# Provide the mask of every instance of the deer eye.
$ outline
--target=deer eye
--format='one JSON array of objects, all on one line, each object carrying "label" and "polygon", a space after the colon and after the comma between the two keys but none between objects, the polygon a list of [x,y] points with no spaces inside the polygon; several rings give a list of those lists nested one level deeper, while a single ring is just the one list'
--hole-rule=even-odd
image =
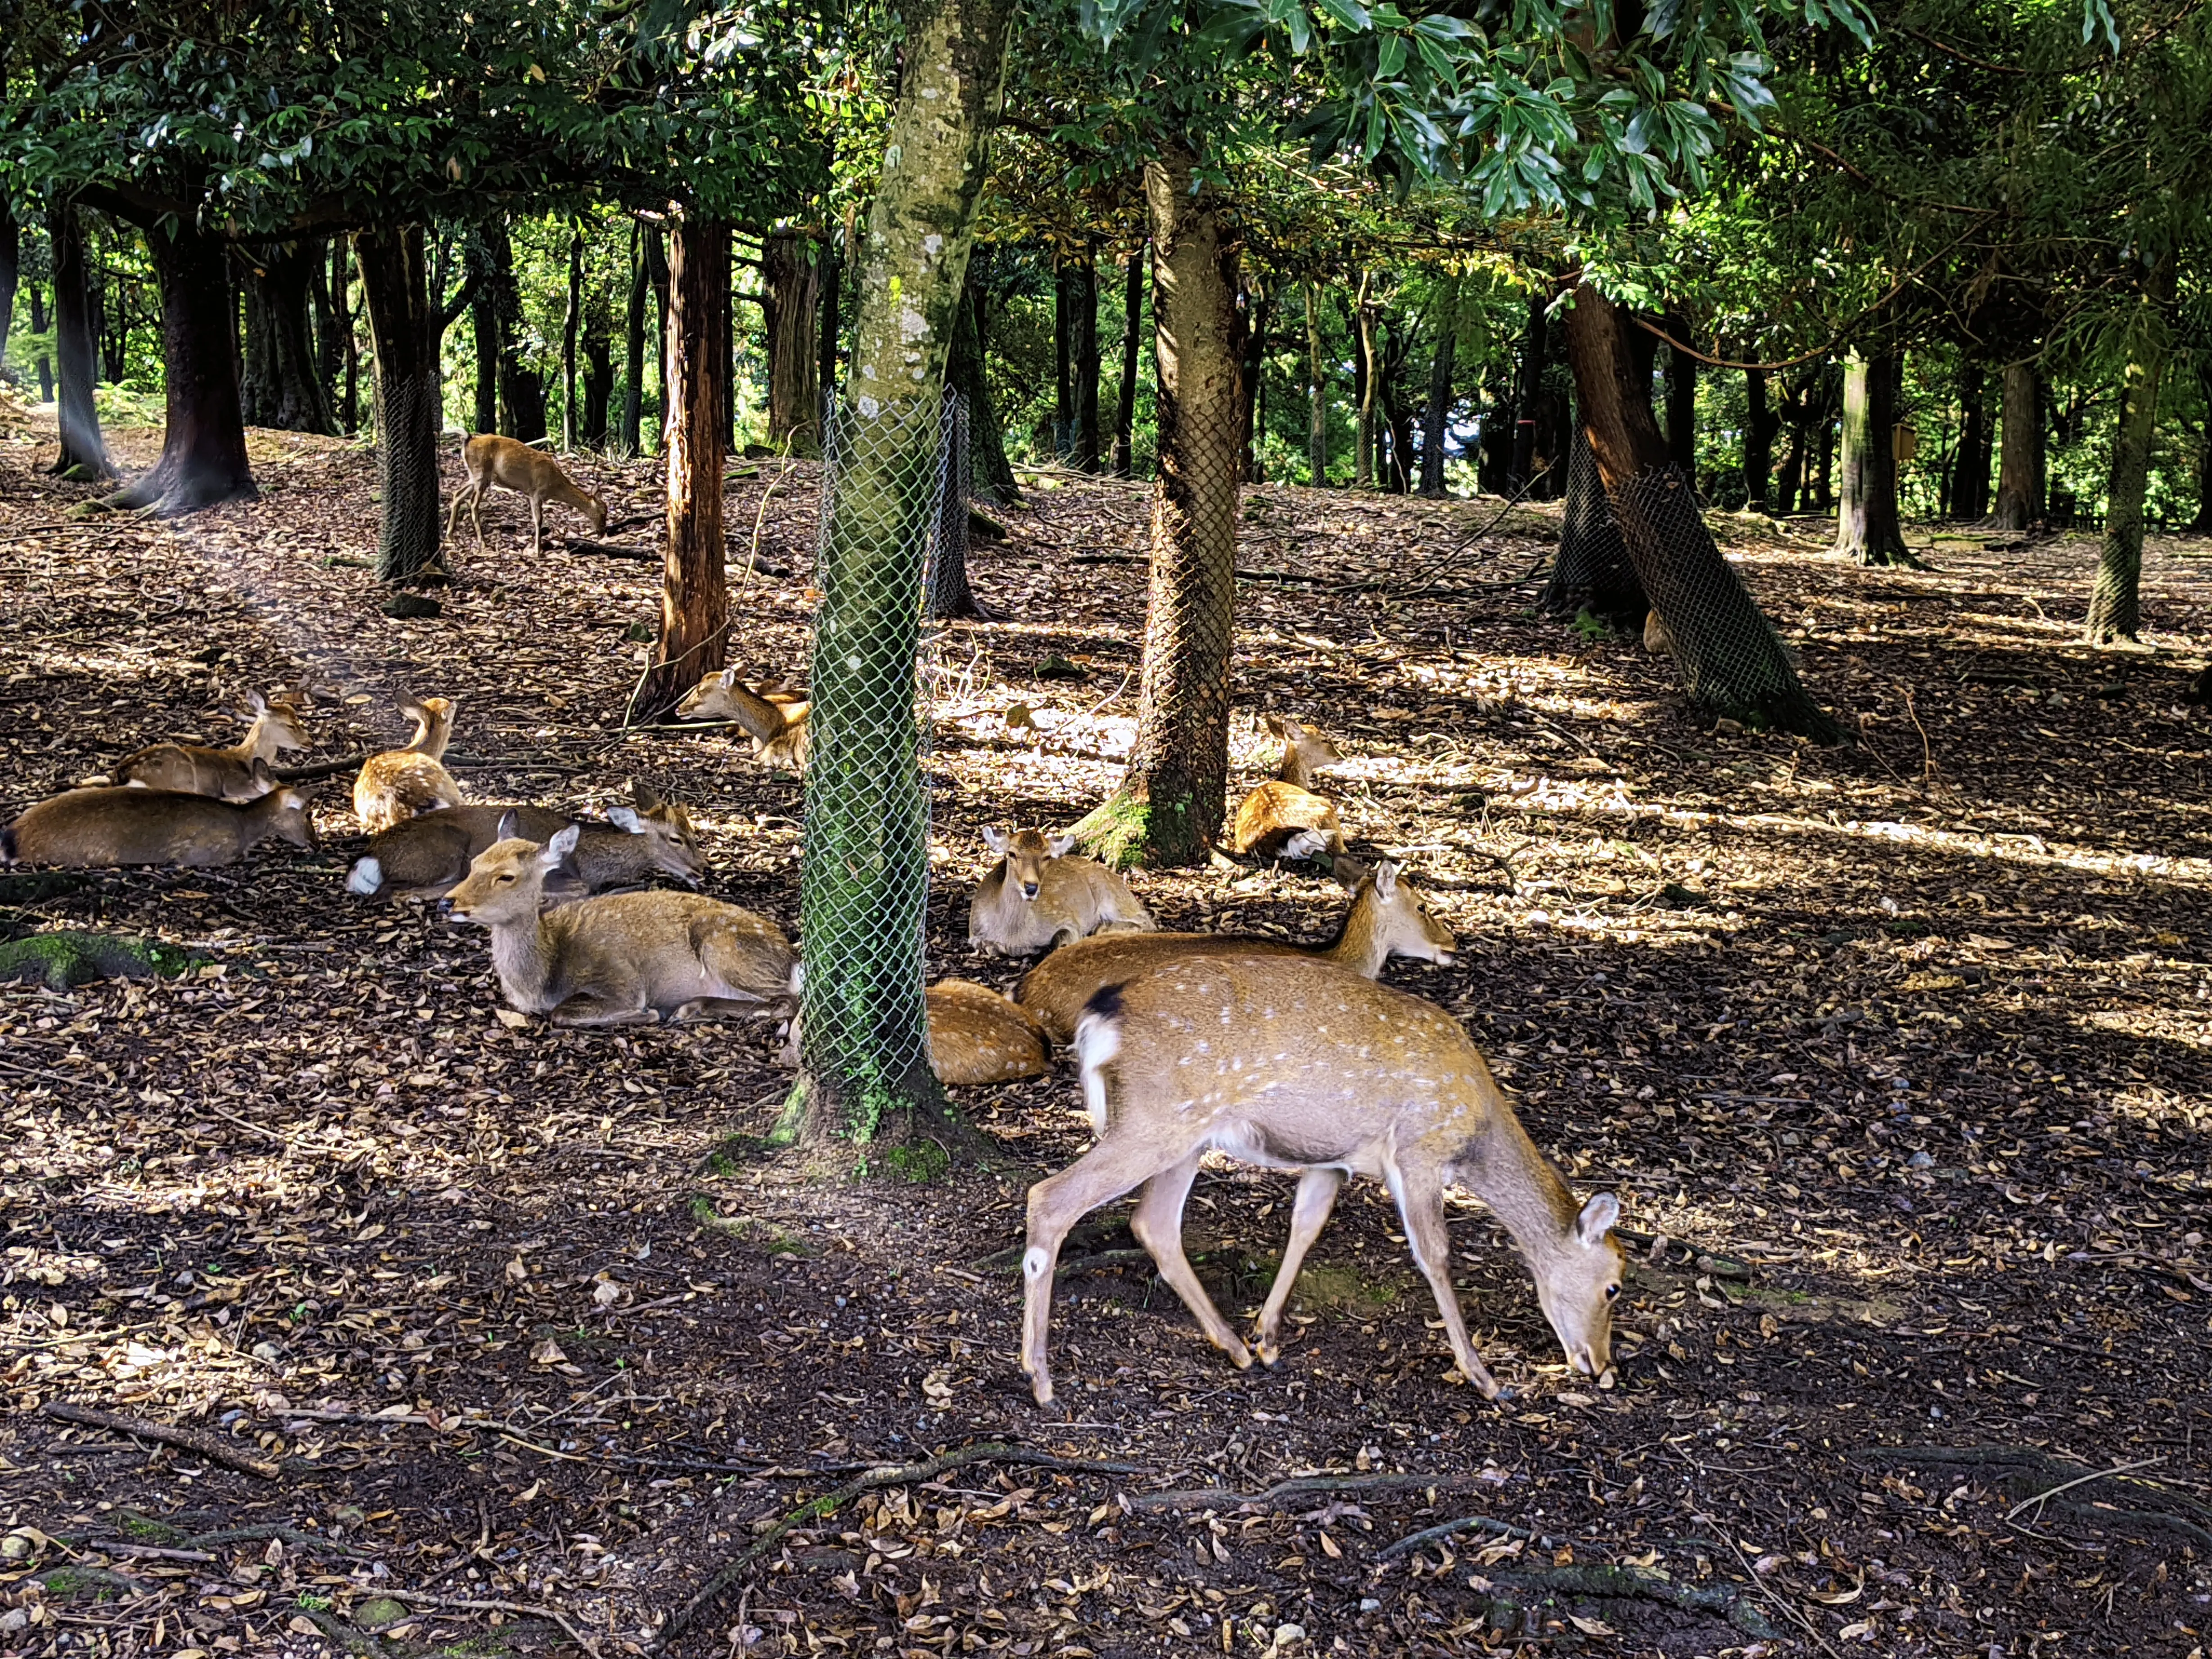
[{"label": "deer eye", "polygon": [[511,873],[501,873],[497,878],[497,882],[501,884],[512,883],[516,878]]},{"label": "deer eye", "polygon": [[1607,1300],[1611,1301],[1618,1297],[1620,1291],[1621,1286],[1616,1283],[1608,1285],[1606,1288],[1605,1294]]}]

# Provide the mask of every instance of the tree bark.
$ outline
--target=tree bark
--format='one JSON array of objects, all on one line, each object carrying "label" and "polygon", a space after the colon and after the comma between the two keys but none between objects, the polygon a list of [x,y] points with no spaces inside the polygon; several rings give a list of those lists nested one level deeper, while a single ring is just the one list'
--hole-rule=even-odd
[{"label": "tree bark", "polygon": [[641,227],[633,221],[630,240],[630,279],[626,313],[624,394],[618,436],[621,453],[634,458],[641,453],[642,387],[644,369],[647,272]]},{"label": "tree bark", "polygon": [[1072,460],[1078,471],[1099,473],[1103,453],[1098,391],[1102,368],[1102,354],[1097,327],[1097,292],[1096,246],[1087,241],[1075,268],[1073,296],[1075,305],[1073,349],[1075,380]]},{"label": "tree bark", "polygon": [[659,415],[655,453],[665,454],[671,441],[666,428],[676,415],[672,395],[672,369],[668,357],[673,342],[671,326],[671,272],[665,234],[661,225],[654,224],[647,228],[644,246],[646,270],[653,290],[657,319],[655,358],[659,395]]},{"label": "tree bark", "polygon": [[1743,447],[1743,470],[1747,511],[1764,514],[1769,511],[1773,473],[1773,448],[1778,422],[1768,399],[1768,374],[1762,369],[1745,370],[1747,412]]},{"label": "tree bark", "polygon": [[802,455],[820,453],[820,319],[821,265],[807,257],[808,248],[799,233],[788,229],[772,232],[763,239],[763,308],[769,359],[769,443]]},{"label": "tree bark", "polygon": [[5,202],[0,202],[0,364],[4,364],[7,343],[11,330],[14,308],[19,287],[20,271],[21,227]]},{"label": "tree bark", "polygon": [[[975,597],[968,573],[970,449],[969,420],[948,396],[939,436],[941,470],[937,512],[932,532],[927,584],[927,612],[933,619],[994,620],[994,616]],[[968,327],[956,321],[954,352],[960,353]],[[957,391],[957,375],[949,376],[951,389]]]},{"label": "tree bark", "polygon": [[1377,470],[1383,489],[1390,494],[1408,494],[1413,482],[1412,472],[1412,436],[1414,422],[1413,412],[1397,395],[1400,374],[1409,349],[1403,331],[1395,327],[1382,358],[1380,392],[1384,416],[1382,428],[1388,437],[1389,453],[1386,466],[1378,457]]},{"label": "tree bark", "polygon": [[1452,380],[1457,329],[1459,278],[1455,275],[1446,276],[1438,309],[1438,337],[1432,357],[1421,443],[1420,492],[1425,497],[1441,498],[1445,495],[1445,454],[1452,401]]},{"label": "tree bark", "polygon": [[318,238],[313,245],[308,280],[314,331],[314,375],[336,429],[338,426],[344,351],[342,336],[343,300],[343,238]]},{"label": "tree bark", "polygon": [[1959,388],[1961,412],[1960,429],[1949,483],[1948,516],[1956,520],[1972,521],[1984,518],[1990,512],[1989,472],[1991,456],[1990,428],[1986,394],[1986,373],[1982,364],[1969,360],[1961,365]]},{"label": "tree bark", "polygon": [[[45,301],[45,288],[39,282],[33,281],[28,291],[33,334],[46,334],[48,325]],[[45,404],[55,402],[55,390],[51,355],[41,350],[37,358],[36,369],[40,386],[40,401]]]},{"label": "tree bark", "polygon": [[311,293],[322,272],[321,248],[318,243],[277,244],[246,271],[244,282],[247,319],[245,376],[241,389],[242,412],[246,423],[276,429],[333,434],[337,424],[319,371],[311,327]]},{"label": "tree bark", "polygon": [[58,198],[48,213],[53,275],[55,350],[58,375],[59,453],[50,471],[89,482],[115,476],[116,470],[106,450],[94,398],[96,345],[93,337],[88,303],[86,240],[82,210],[72,199]]},{"label": "tree bark", "polygon": [[706,674],[723,668],[727,659],[728,608],[723,531],[722,377],[728,373],[729,228],[723,221],[689,215],[677,222],[670,240],[669,408],[663,435],[666,451],[666,535],[659,626],[653,660],[630,704],[629,720],[639,725],[663,719]]},{"label": "tree bark", "polygon": [[967,285],[957,314],[948,371],[948,381],[967,403],[971,486],[977,496],[998,504],[1012,505],[1021,498],[1005,448],[1002,428],[988,386],[981,320],[984,297],[971,263]]},{"label": "tree bark", "polygon": [[1634,628],[1641,623],[1650,605],[1607,498],[1586,432],[1577,424],[1571,437],[1560,538],[1553,573],[1539,599],[1540,609],[1557,620],[1571,621],[1586,613],[1616,627]]},{"label": "tree bark", "polygon": [[2192,532],[2201,535],[2212,535],[2212,359],[2200,362],[2199,372],[2200,398],[2206,413],[2202,425],[2197,464],[2198,507],[2190,527]]},{"label": "tree bark", "polygon": [[934,477],[933,438],[988,157],[988,131],[1000,90],[1012,0],[908,0],[898,88],[860,269],[860,310],[847,389],[832,444],[841,467],[823,532],[811,700],[799,913],[809,962],[802,994],[802,1073],[798,1109],[786,1122],[811,1146],[884,1160],[911,1175],[924,1175],[969,1139],[928,1066],[923,997],[928,821],[915,701],[921,575]]},{"label": "tree bark", "polygon": [[475,359],[473,433],[503,433],[499,410],[499,373],[503,344],[500,314],[503,292],[499,267],[499,250],[507,241],[503,228],[488,222],[471,228],[466,255],[474,284],[471,315]]},{"label": "tree bark", "polygon": [[575,450],[579,434],[577,358],[582,297],[583,234],[580,227],[572,231],[563,323],[562,370],[563,392],[562,448],[565,453]]},{"label": "tree bark", "polygon": [[1833,551],[1869,566],[1919,566],[1903,539],[1898,504],[1894,445],[1899,358],[1893,351],[1868,356],[1855,351],[1846,359],[1841,434],[1841,485]]},{"label": "tree bark", "polygon": [[1328,482],[1328,419],[1327,380],[1319,316],[1319,283],[1308,283],[1304,297],[1309,360],[1310,392],[1308,447],[1310,486],[1324,488]]},{"label": "tree bark", "polygon": [[1692,705],[1702,714],[1797,732],[1823,742],[1838,740],[1841,732],[1805,691],[1789,654],[1732,566],[1723,557],[1702,518],[1690,482],[1674,462],[1651,412],[1649,372],[1641,370],[1626,335],[1629,326],[1613,303],[1585,283],[1576,291],[1566,339],[1584,428],[1637,577],[1676,642],[1675,660]]},{"label": "tree bark", "polygon": [[356,232],[353,239],[373,343],[378,471],[382,514],[378,552],[379,580],[394,583],[413,580],[438,562],[441,532],[438,446],[442,426],[440,394],[440,319],[431,301],[422,226],[386,224]]},{"label": "tree bark", "polygon": [[827,234],[822,240],[820,257],[819,342],[818,395],[814,416],[818,428],[830,392],[836,386],[842,325],[842,277],[843,258],[836,241]]},{"label": "tree bark", "polygon": [[166,417],[163,453],[155,467],[110,499],[118,507],[153,506],[164,515],[187,513],[225,501],[258,496],[247,458],[237,374],[235,318],[225,243],[219,236],[186,226],[171,225],[149,231],[148,240],[162,295]]},{"label": "tree bark", "polygon": [[611,340],[602,325],[587,319],[581,343],[584,362],[582,385],[581,442],[589,448],[604,451],[607,442],[611,398],[614,376]]},{"label": "tree bark", "polygon": [[1538,405],[1542,395],[1542,377],[1548,350],[1547,296],[1540,293],[1530,298],[1522,343],[1516,394],[1513,442],[1507,480],[1508,493],[1522,491],[1532,480],[1538,427]]},{"label": "tree bark", "polygon": [[2083,637],[2093,645],[2136,638],[2140,630],[2140,584],[2144,527],[2144,506],[2162,375],[2168,351],[2165,312],[2171,308],[2175,289],[2174,262],[2169,255],[2154,266],[2142,298],[2132,350],[2123,375],[2120,407],[2108,475],[2107,507],[2099,563]]},{"label": "tree bark", "polygon": [[[1693,357],[1670,346],[1668,351],[1665,386],[1667,436],[1670,455],[1678,469],[1696,485],[1697,478],[1695,421],[1698,364]],[[1688,344],[1694,344],[1689,320],[1680,313],[1670,313],[1662,324],[1670,336]]]},{"label": "tree bark", "polygon": [[1264,425],[1265,355],[1273,300],[1248,279],[1242,289],[1241,307],[1243,345],[1240,365],[1239,477],[1243,483],[1264,482],[1264,464],[1261,458],[1259,435]]},{"label": "tree bark", "polygon": [[343,337],[344,385],[342,416],[344,431],[349,437],[359,430],[358,383],[358,352],[354,303],[350,295],[349,270],[350,252],[346,237],[333,237],[333,295]]},{"label": "tree bark", "polygon": [[1146,269],[1149,263],[1149,243],[1140,243],[1125,261],[1124,325],[1119,389],[1115,422],[1111,464],[1113,476],[1125,479],[1133,476],[1133,425],[1139,373],[1142,319]]},{"label": "tree bark", "polygon": [[1145,169],[1152,239],[1159,468],[1154,495],[1150,582],[1136,739],[1128,769],[1115,796],[1078,826],[1078,836],[1113,865],[1189,865],[1205,862],[1225,807],[1231,657],[1239,501],[1240,341],[1237,337],[1237,250],[1212,186],[1194,185],[1195,157],[1187,148],[1170,143]]},{"label": "tree bark", "polygon": [[1373,273],[1363,271],[1356,302],[1358,376],[1356,387],[1357,416],[1354,489],[1373,489],[1376,480],[1376,404],[1379,378],[1376,336],[1379,322],[1376,307],[1370,301]]},{"label": "tree bark", "polygon": [[2039,373],[2032,361],[2007,364],[2003,370],[2002,412],[2002,431],[1997,497],[1994,517],[1997,529],[2022,532],[2045,516],[2043,447],[2045,438]]}]

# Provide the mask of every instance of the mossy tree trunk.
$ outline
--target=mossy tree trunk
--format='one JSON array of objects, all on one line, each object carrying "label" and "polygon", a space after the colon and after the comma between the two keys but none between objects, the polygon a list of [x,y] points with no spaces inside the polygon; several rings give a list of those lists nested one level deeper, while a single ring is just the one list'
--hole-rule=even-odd
[{"label": "mossy tree trunk", "polygon": [[896,103],[859,264],[860,308],[848,376],[831,442],[836,462],[817,574],[823,596],[817,622],[799,913],[807,964],[802,998],[802,1075],[791,1129],[814,1149],[925,1170],[972,1134],[945,1100],[928,1064],[923,1000],[928,822],[915,697],[921,588],[937,476],[936,443],[942,388],[988,161],[988,132],[1000,95],[1012,0],[908,0]]},{"label": "mossy tree trunk", "polygon": [[1116,793],[1077,827],[1083,842],[1114,865],[1188,865],[1205,862],[1224,811],[1242,416],[1236,250],[1212,188],[1194,183],[1195,157],[1188,149],[1171,146],[1146,167],[1145,183],[1153,240],[1158,473],[1154,495],[1149,590],[1137,733],[1129,768]]},{"label": "mossy tree trunk", "polygon": [[2136,639],[2140,627],[2140,580],[2143,539],[2143,512],[2163,370],[2170,348],[2165,312],[2172,301],[2175,289],[2173,261],[2168,257],[2154,269],[2140,307],[2133,346],[2123,377],[2120,408],[2108,476],[2107,507],[2100,559],[2084,636],[2092,644]]},{"label": "mossy tree trunk", "polygon": [[1836,538],[1831,550],[1869,566],[1918,566],[1903,540],[1898,503],[1894,438],[1899,360],[1893,352],[1868,356],[1854,351],[1846,360],[1841,426],[1840,485]]}]

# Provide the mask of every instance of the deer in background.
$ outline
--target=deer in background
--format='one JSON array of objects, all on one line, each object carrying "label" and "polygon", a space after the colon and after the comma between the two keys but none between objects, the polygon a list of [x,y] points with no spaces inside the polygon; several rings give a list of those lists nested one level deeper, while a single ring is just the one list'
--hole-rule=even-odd
[{"label": "deer in background", "polygon": [[[1003,994],[975,982],[955,978],[928,987],[925,994],[927,1045],[932,1072],[947,1087],[973,1086],[1041,1075],[1049,1065],[1051,1045],[1036,1019]],[[779,1057],[782,1066],[797,1066],[801,1059],[801,1021],[795,1012],[788,1023],[786,1044]],[[792,990],[797,991],[800,982],[795,970]]]},{"label": "deer in background", "polygon": [[978,887],[971,901],[969,934],[970,945],[989,946],[1004,954],[1031,954],[1108,927],[1152,933],[1158,924],[1119,876],[1092,859],[1066,856],[1075,843],[1073,836],[1046,836],[1039,830],[986,828],[981,834],[988,848],[1001,857]]},{"label": "deer in background", "polygon": [[1491,1399],[1501,1390],[1474,1349],[1453,1285],[1443,1189],[1459,1182],[1479,1194],[1513,1238],[1533,1274],[1540,1304],[1571,1364],[1604,1382],[1610,1373],[1610,1326],[1625,1261],[1611,1234],[1620,1207],[1609,1193],[1580,1202],[1521,1126],[1466,1031],[1444,1011],[1321,961],[1249,957],[1170,962],[1095,995],[1079,1022],[1074,1045],[1097,1141],[1075,1164],[1030,1188],[1021,1363],[1040,1405],[1053,1399],[1046,1343],[1055,1259],[1062,1240],[1080,1217],[1141,1185],[1131,1230],[1214,1343],[1242,1370],[1254,1356],[1207,1297],[1181,1246],[1183,1207],[1204,1153],[1216,1149],[1240,1161],[1300,1172],[1284,1255],[1256,1327],[1259,1358],[1271,1366],[1279,1359],[1280,1321],[1304,1255],[1326,1221],[1346,1174],[1384,1180],[1400,1211],[1413,1258],[1431,1287],[1460,1372]]},{"label": "deer in background", "polygon": [[804,776],[811,752],[808,716],[810,702],[805,696],[793,692],[781,681],[755,686],[743,682],[733,666],[706,676],[678,704],[678,717],[733,722],[750,738],[755,758],[764,766],[786,769]]},{"label": "deer in background", "polygon": [[112,774],[114,782],[203,795],[234,803],[248,802],[265,793],[275,782],[256,774],[255,763],[272,763],[283,750],[302,750],[309,746],[299,704],[282,696],[271,702],[258,691],[248,691],[246,711],[251,722],[241,741],[229,747],[173,743],[158,744],[135,751],[118,764]]},{"label": "deer in background", "polygon": [[1275,778],[1252,789],[1239,805],[1232,826],[1231,848],[1239,855],[1304,860],[1322,852],[1341,853],[1345,844],[1336,806],[1311,788],[1316,773],[1340,763],[1346,757],[1320,729],[1270,713],[1262,716],[1263,724],[1284,741],[1284,753]]},{"label": "deer in background", "polygon": [[255,761],[252,769],[258,793],[246,805],[235,805],[209,795],[128,785],[79,788],[37,804],[0,832],[0,862],[82,867],[149,866],[207,867],[234,864],[270,834],[307,850],[316,845],[313,825],[306,815],[308,796],[298,788],[278,785],[263,762]]},{"label": "deer in background", "polygon": [[370,756],[356,777],[353,792],[355,811],[365,829],[374,834],[422,812],[465,805],[466,796],[441,763],[456,718],[457,705],[448,698],[433,697],[401,703],[400,711],[416,724],[414,734],[404,747]]},{"label": "deer in background", "polygon": [[703,896],[659,890],[586,898],[541,914],[545,878],[571,858],[579,839],[579,827],[568,824],[543,846],[514,834],[520,824],[510,812],[499,840],[477,857],[447,902],[455,921],[482,925],[490,930],[492,961],[505,999],[520,1012],[546,1013],[556,1026],[600,1027],[794,1012],[794,956],[786,935],[767,917]]},{"label": "deer in background", "polygon": [[[471,860],[507,832],[545,843],[575,821],[567,813],[532,805],[479,805],[440,809],[404,820],[374,836],[348,876],[347,890],[359,895],[410,898],[438,898],[466,877]],[[547,878],[547,888],[568,896],[645,883],[662,873],[694,886],[708,867],[687,811],[641,782],[632,781],[632,805],[607,808],[605,823],[577,823],[579,835],[572,858]],[[510,813],[514,828],[502,831]]]},{"label": "deer in background", "polygon": [[485,545],[480,511],[484,496],[495,486],[525,495],[530,502],[533,555],[543,554],[544,507],[548,501],[557,501],[583,514],[589,521],[592,537],[604,532],[607,510],[603,498],[576,485],[550,454],[517,440],[491,434],[481,434],[464,440],[461,456],[466,478],[453,499],[445,534],[449,541],[465,500],[469,507],[479,550]]},{"label": "deer in background", "polygon": [[1383,860],[1372,875],[1360,881],[1337,939],[1316,950],[1251,935],[1164,933],[1103,934],[1065,944],[1022,979],[1015,997],[1055,1042],[1069,1042],[1085,1004],[1103,987],[1127,981],[1165,961],[1197,957],[1302,957],[1328,962],[1373,981],[1391,956],[1401,956],[1446,966],[1453,963],[1456,939],[1393,860]]}]

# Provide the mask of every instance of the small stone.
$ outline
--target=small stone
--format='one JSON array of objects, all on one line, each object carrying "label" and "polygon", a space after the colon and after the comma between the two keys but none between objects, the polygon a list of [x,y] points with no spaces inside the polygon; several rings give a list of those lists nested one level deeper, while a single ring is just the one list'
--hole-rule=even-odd
[{"label": "small stone", "polygon": [[1273,1632],[1273,1645],[1278,1649],[1285,1648],[1305,1639],[1307,1633],[1303,1626],[1294,1623],[1284,1623],[1277,1626]]},{"label": "small stone", "polygon": [[1361,1599],[1358,1604],[1358,1611],[1363,1614],[1371,1613],[1381,1610],[1382,1602],[1376,1598],[1367,1597]]},{"label": "small stone", "polygon": [[0,1559],[15,1561],[27,1559],[33,1552],[35,1547],[33,1537],[20,1530],[7,1534],[0,1540]]},{"label": "small stone", "polygon": [[353,1611],[352,1619],[356,1626],[364,1630],[374,1630],[393,1623],[407,1616],[409,1609],[404,1604],[393,1598],[380,1595],[360,1602]]},{"label": "small stone", "polygon": [[30,1620],[27,1610],[18,1607],[0,1613],[0,1632],[14,1633],[27,1628]]},{"label": "small stone", "polygon": [[281,1359],[283,1351],[276,1342],[264,1340],[254,1345],[251,1351],[253,1357],[266,1363],[274,1363]]}]

